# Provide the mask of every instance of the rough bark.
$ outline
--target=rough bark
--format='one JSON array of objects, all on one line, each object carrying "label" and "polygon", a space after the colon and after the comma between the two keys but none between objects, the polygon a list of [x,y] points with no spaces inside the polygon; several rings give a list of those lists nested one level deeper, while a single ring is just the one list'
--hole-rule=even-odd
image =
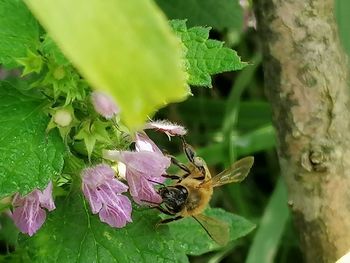
[{"label": "rough bark", "polygon": [[314,263],[333,262],[350,250],[350,125],[348,73],[346,57],[340,45],[333,10],[334,2],[330,0],[256,0],[254,4],[264,52],[264,69],[266,93],[273,109],[275,127],[277,131],[279,144],[278,149],[282,173],[286,180],[289,194],[289,202],[300,237],[306,261]]}]

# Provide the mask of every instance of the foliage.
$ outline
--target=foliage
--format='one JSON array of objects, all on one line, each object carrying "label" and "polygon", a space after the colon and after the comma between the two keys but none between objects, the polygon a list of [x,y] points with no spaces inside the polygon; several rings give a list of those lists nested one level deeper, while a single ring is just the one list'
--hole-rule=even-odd
[{"label": "foliage", "polygon": [[0,122],[7,125],[1,125],[0,130],[1,145],[0,152],[1,165],[0,186],[0,198],[16,192],[26,194],[36,188],[43,189],[55,176],[59,175],[63,167],[63,156],[65,148],[59,135],[56,131],[49,134],[45,132],[49,119],[42,111],[45,106],[45,101],[39,98],[22,94],[18,91],[9,83],[3,81],[0,85]]},{"label": "foliage", "polygon": [[[187,254],[200,254],[209,250],[218,249],[217,245],[211,240],[200,226],[192,219],[184,220],[168,226],[155,226],[160,219],[156,211],[145,208],[135,208],[133,216],[134,223],[122,229],[114,229],[100,222],[96,216],[91,216],[89,209],[80,194],[72,193],[68,198],[59,200],[58,209],[54,212],[45,226],[40,232],[32,238],[23,239],[19,242],[24,245],[28,251],[39,251],[32,259],[36,262],[65,262],[69,261],[80,262],[86,262],[93,257],[96,261],[138,262],[184,262]],[[237,238],[246,234],[254,227],[250,222],[224,211],[212,209],[211,214],[217,218],[232,220],[231,233],[232,238]],[[201,240],[195,243],[191,240]],[[193,229],[187,232],[186,229]],[[74,236],[70,235],[74,231]]]},{"label": "foliage", "polygon": [[[0,0],[0,76],[0,96],[0,145],[0,261],[13,262],[218,262],[280,263],[302,262],[298,241],[288,213],[286,192],[279,171],[275,150],[276,143],[270,108],[264,97],[261,64],[262,59],[255,31],[246,27],[247,5],[242,10],[238,0],[189,0],[123,1],[119,0],[51,1],[23,0]],[[210,206],[204,213],[230,224],[230,243],[225,247],[218,246],[192,217],[156,227],[157,223],[165,216],[154,209],[133,203],[132,222],[123,228],[113,228],[99,220],[99,216],[93,213],[81,190],[80,170],[103,162],[117,168],[117,164],[105,159],[101,151],[108,149],[130,150],[134,139],[134,130],[141,131],[146,118],[167,119],[180,123],[189,131],[185,139],[196,148],[197,154],[205,160],[214,174],[227,167],[235,160],[246,155],[255,155],[255,164],[247,180],[239,185],[228,185],[215,190]],[[37,188],[44,189],[49,181],[53,181],[56,210],[46,214],[46,222],[32,238],[19,232],[10,216],[11,198],[18,192],[24,195]],[[90,94],[95,90],[102,90],[113,96],[121,109],[122,115],[107,119],[95,113]],[[167,137],[147,130],[147,134],[163,149],[185,163],[186,157],[179,149],[182,142],[177,137],[169,141]],[[335,5],[344,49],[349,50],[347,0],[337,0]],[[57,113],[63,112],[68,119],[57,119]],[[190,85],[192,96],[180,103],[167,104],[184,100],[189,94]],[[167,173],[177,173],[176,167],[171,166]]]},{"label": "foliage", "polygon": [[0,4],[1,5],[0,12],[0,37],[1,41],[0,56],[0,63],[7,67],[14,67],[18,64],[14,58],[25,57],[28,49],[34,51],[37,47],[39,43],[39,26],[35,18],[34,18],[21,0],[2,0]]},{"label": "foliage", "polygon": [[[112,165],[102,154],[102,150],[115,148],[127,150],[134,139],[133,132],[142,130],[143,122],[158,109],[172,102],[183,100],[189,93],[189,85],[211,86],[211,75],[223,72],[242,69],[249,64],[242,62],[236,52],[227,47],[220,41],[209,39],[209,28],[201,27],[187,28],[185,21],[174,20],[167,23],[159,8],[151,2],[109,0],[104,2],[93,0],[78,2],[65,1],[45,3],[37,0],[16,1],[0,0],[0,35],[3,40],[0,44],[0,66],[8,70],[15,68],[10,77],[0,81],[0,109],[2,126],[0,132],[2,143],[0,150],[1,183],[0,192],[2,212],[0,238],[7,249],[0,259],[16,262],[68,262],[73,261],[88,262],[92,260],[104,262],[116,261],[121,262],[188,262],[187,255],[198,255],[221,249],[195,220],[190,218],[156,228],[160,213],[143,206],[133,205],[132,223],[121,229],[111,228],[92,213],[88,203],[82,195],[80,173],[82,169],[103,162]],[[11,220],[11,199],[16,192],[23,196],[37,189],[44,190],[49,181],[53,181],[56,210],[46,213],[46,222],[33,237],[18,233]],[[256,226],[246,219],[220,209],[208,208],[205,213],[229,224],[231,242],[246,235]],[[106,92],[114,97],[123,115],[105,118],[95,112],[91,97],[93,89]],[[226,149],[223,144],[213,145],[219,154],[215,160],[207,155],[214,153],[203,148],[198,150],[198,154],[207,157],[210,164],[222,164]],[[227,24],[217,23],[219,28],[240,27],[241,19],[232,19]],[[255,126],[247,133],[238,140],[250,140],[255,132]],[[241,150],[253,154],[256,149],[243,146]],[[217,110],[222,111],[226,105],[220,102]],[[194,101],[190,100],[188,105],[195,105]],[[267,136],[274,136],[270,129]],[[32,16],[27,6],[37,17]],[[40,206],[46,200],[40,200]],[[142,17],[138,10],[143,10]]]}]

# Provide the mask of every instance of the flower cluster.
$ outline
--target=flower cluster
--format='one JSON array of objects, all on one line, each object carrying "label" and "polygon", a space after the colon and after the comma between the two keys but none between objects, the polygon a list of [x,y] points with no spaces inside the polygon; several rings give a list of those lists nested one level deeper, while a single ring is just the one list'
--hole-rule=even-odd
[{"label": "flower cluster", "polygon": [[125,164],[126,168],[126,179],[130,188],[130,193],[136,203],[141,204],[144,202],[153,203],[160,203],[161,199],[154,189],[153,185],[156,183],[162,183],[165,178],[161,176],[166,173],[166,169],[171,165],[170,158],[165,156],[154,143],[146,134],[137,134],[135,143],[136,147],[136,151],[119,151],[115,150],[105,151],[104,156],[107,159],[121,162]]},{"label": "flower cluster", "polygon": [[[154,187],[157,184],[163,183],[165,179],[162,175],[166,174],[166,170],[171,164],[170,158],[162,153],[155,143],[150,139],[144,131],[140,131],[130,136],[134,138],[135,147],[135,151],[108,150],[104,150],[103,157],[109,162],[116,162],[119,168],[122,164],[125,168],[124,175],[127,185],[117,179],[116,172],[110,165],[103,163],[82,170],[81,175],[81,189],[91,208],[92,214],[98,214],[101,221],[113,227],[120,228],[125,226],[128,222],[132,222],[131,216],[132,208],[131,202],[127,196],[123,194],[129,190],[131,196],[136,203],[141,204],[157,204],[162,202],[161,198]],[[56,208],[52,196],[52,183],[50,182],[45,190],[41,191],[36,189],[27,195],[23,197],[16,193],[12,201],[13,209],[11,216],[14,222],[21,232],[26,233],[32,236],[44,223],[46,216],[45,207],[49,212]],[[115,115],[119,113],[119,108],[112,99],[105,94],[98,92],[93,92],[91,96],[91,101],[96,111],[107,120],[112,119]],[[145,125],[144,130],[153,129],[165,133],[168,137],[177,135],[182,136],[186,134],[186,130],[182,126],[171,123],[167,121],[150,121]]]},{"label": "flower cluster", "polygon": [[[170,158],[162,153],[155,143],[149,138],[145,132],[138,132],[135,136],[135,151],[105,150],[103,154],[104,158],[109,160],[118,162],[124,164],[126,168],[125,173],[125,178],[129,186],[130,193],[134,201],[139,204],[149,203],[156,204],[161,203],[161,198],[154,188],[155,184],[163,183],[165,178],[162,175],[166,174],[166,170],[170,166],[171,162]],[[164,132],[169,136],[179,135],[183,135],[187,132],[183,127],[167,122],[149,122],[146,126],[147,130],[151,128]],[[128,216],[131,212],[131,206],[130,209],[123,210]],[[88,194],[84,195],[89,199]],[[118,215],[119,217],[123,217],[123,215]],[[108,223],[108,222],[101,219],[103,221]],[[93,211],[93,205],[91,205]]]}]

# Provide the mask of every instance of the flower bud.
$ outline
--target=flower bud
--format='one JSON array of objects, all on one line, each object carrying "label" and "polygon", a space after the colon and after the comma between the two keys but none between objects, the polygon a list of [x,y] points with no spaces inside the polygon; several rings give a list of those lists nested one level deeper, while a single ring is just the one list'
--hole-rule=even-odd
[{"label": "flower bud", "polygon": [[66,109],[60,109],[56,111],[53,117],[54,122],[59,126],[64,127],[68,126],[72,121],[73,119],[71,112]]},{"label": "flower bud", "polygon": [[93,92],[91,95],[92,103],[97,113],[98,113],[107,119],[111,119],[114,115],[118,114],[120,111],[119,107],[116,104],[111,97],[104,93],[100,92]]}]

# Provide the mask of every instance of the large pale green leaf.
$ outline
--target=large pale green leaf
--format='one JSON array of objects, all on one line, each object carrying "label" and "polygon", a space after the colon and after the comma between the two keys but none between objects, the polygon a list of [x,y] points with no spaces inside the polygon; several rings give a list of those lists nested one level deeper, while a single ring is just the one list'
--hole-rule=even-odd
[{"label": "large pale green leaf", "polygon": [[181,44],[179,40],[173,35],[167,22],[161,12],[152,1],[124,0],[63,0],[57,1],[25,0],[29,7],[65,54],[95,89],[104,91],[113,96],[121,108],[123,121],[131,128],[137,128],[157,109],[171,102],[183,100],[189,92],[186,82],[186,75],[183,68]]},{"label": "large pale green leaf", "polygon": [[45,188],[50,180],[61,171],[63,164],[64,145],[57,131],[53,131],[48,134],[45,132],[49,119],[42,111],[43,101],[34,97],[26,96],[17,91],[13,86],[6,82],[0,82],[0,198],[4,196],[19,192],[25,194],[36,188]]},{"label": "large pale green leaf", "polygon": [[27,51],[30,50],[34,51],[37,47],[39,42],[39,28],[37,22],[23,2],[22,0],[0,0],[0,63],[8,67],[13,67],[17,65],[16,59],[27,55]]}]

